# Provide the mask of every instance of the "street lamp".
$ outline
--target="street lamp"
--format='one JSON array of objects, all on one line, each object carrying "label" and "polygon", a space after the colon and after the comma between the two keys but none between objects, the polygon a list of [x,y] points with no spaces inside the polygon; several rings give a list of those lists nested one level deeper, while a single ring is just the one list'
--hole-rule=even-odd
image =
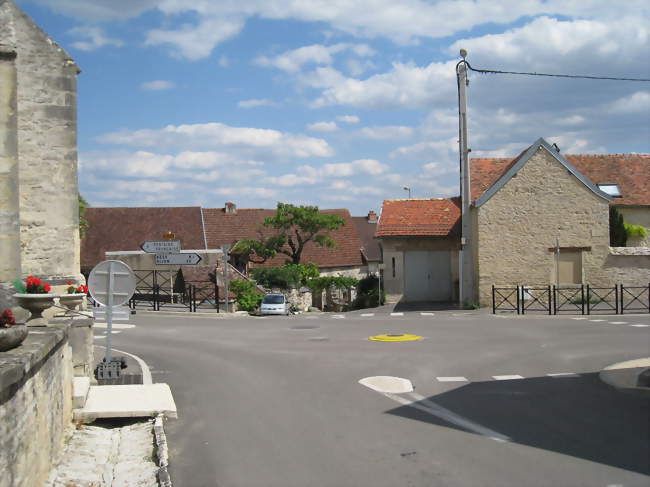
[{"label": "street lamp", "polygon": [[408,191],[408,199],[411,199],[411,188],[406,186],[402,188],[404,189],[402,190]]}]

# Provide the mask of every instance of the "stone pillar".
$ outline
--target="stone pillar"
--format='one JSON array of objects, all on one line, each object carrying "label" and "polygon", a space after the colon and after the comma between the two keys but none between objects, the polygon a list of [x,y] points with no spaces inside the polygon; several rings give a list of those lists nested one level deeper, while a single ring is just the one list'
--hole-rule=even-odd
[{"label": "stone pillar", "polygon": [[21,277],[21,258],[20,235],[18,157],[17,118],[17,81],[15,61],[16,54],[14,50],[4,48],[0,44],[0,308],[9,308],[12,303],[11,295],[14,291],[10,281]]}]

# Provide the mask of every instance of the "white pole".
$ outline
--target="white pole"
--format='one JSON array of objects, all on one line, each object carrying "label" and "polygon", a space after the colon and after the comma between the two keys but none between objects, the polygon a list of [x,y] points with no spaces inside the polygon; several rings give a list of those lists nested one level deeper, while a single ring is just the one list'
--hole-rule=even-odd
[{"label": "white pole", "polygon": [[559,287],[560,283],[559,275],[560,261],[560,252],[559,241],[559,237],[556,237],[556,286]]},{"label": "white pole", "polygon": [[106,363],[110,363],[112,358],[111,356],[112,336],[112,322],[113,300],[114,274],[113,276],[113,262],[109,261],[108,270],[107,301],[106,315],[107,325],[107,343],[105,361]]},{"label": "white pole", "polygon": [[471,199],[468,150],[467,109],[467,101],[466,88],[468,83],[467,76],[467,67],[463,57],[467,54],[461,49],[462,60],[457,66],[458,93],[459,99],[459,142],[461,201],[461,221],[462,225],[461,240],[461,248],[459,254],[459,303],[461,307],[465,300],[472,298],[473,278],[472,265],[470,252],[472,240],[470,216],[469,212]]}]

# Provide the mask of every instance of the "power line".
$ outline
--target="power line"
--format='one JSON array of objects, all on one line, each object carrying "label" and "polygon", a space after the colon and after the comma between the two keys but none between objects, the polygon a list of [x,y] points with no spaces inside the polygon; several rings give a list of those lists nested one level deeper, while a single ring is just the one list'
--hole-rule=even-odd
[{"label": "power line", "polygon": [[476,72],[484,74],[511,74],[516,75],[539,76],[549,77],[570,78],[585,79],[604,80],[625,81],[650,82],[650,79],[640,78],[607,77],[601,76],[578,75],[560,74],[555,74],[531,72],[520,72],[489,69],[481,69],[472,67],[466,60],[463,61],[470,70]]}]

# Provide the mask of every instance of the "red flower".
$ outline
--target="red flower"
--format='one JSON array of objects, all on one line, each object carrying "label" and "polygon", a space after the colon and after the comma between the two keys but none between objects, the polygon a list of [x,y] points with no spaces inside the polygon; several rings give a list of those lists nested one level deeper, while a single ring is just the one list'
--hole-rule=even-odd
[{"label": "red flower", "polygon": [[73,285],[73,282],[71,281],[67,281],[67,285]]},{"label": "red flower", "polygon": [[51,291],[51,286],[47,283],[45,283],[43,287],[46,293],[49,293],[50,289]]}]

